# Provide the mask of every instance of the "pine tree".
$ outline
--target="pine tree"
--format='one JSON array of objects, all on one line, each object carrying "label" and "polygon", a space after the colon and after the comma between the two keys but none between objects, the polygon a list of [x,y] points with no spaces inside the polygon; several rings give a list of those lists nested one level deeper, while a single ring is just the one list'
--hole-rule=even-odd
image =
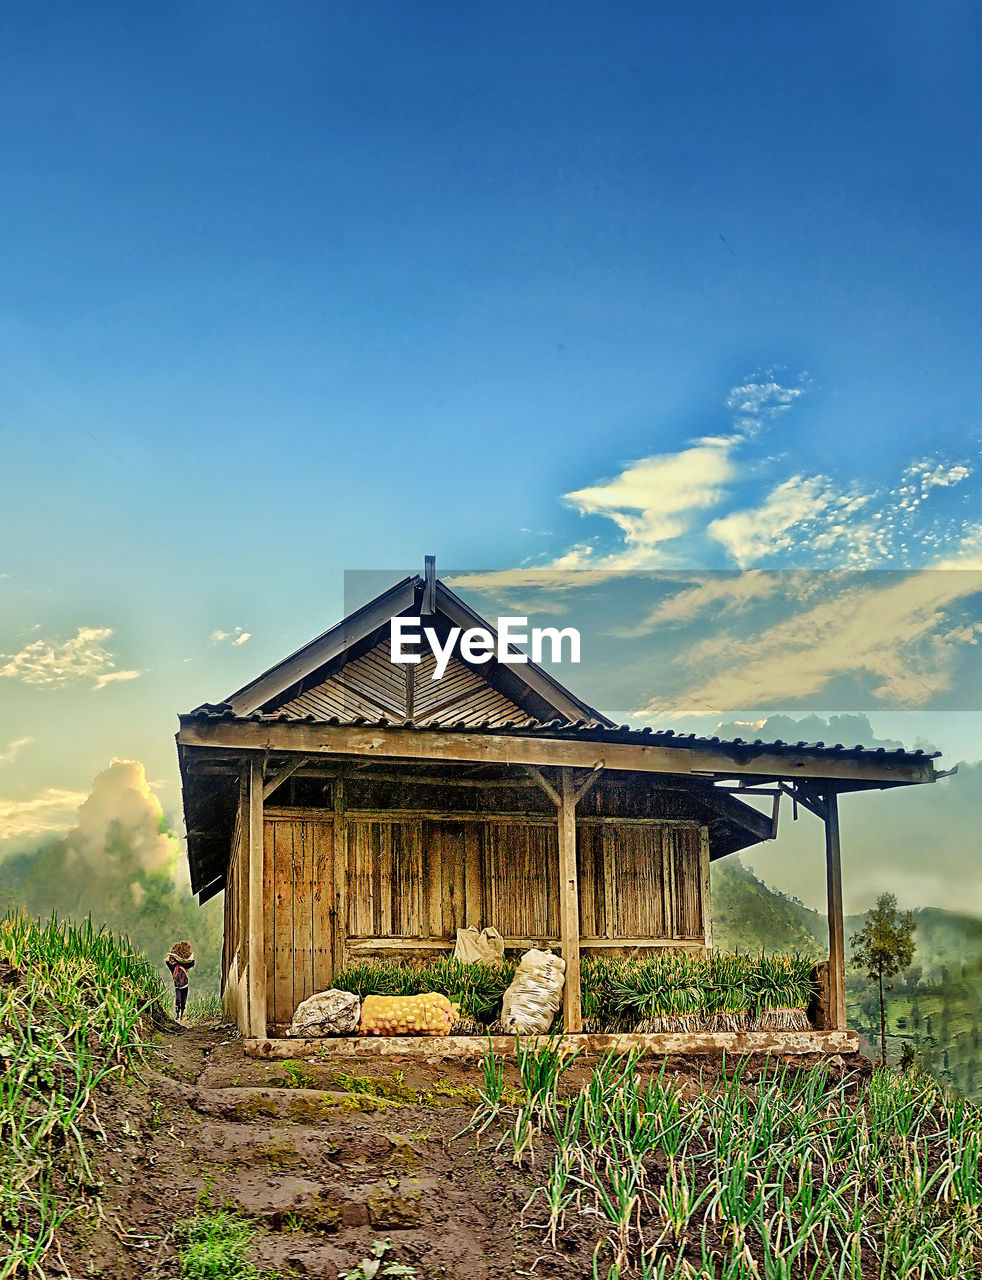
[{"label": "pine tree", "polygon": [[898,912],[896,896],[886,892],[877,899],[876,905],[866,914],[863,928],[852,936],[853,964],[878,983],[880,1017],[881,1065],[886,1066],[887,1058],[884,982],[888,982],[911,965],[915,948],[913,933],[916,926],[912,912]]}]

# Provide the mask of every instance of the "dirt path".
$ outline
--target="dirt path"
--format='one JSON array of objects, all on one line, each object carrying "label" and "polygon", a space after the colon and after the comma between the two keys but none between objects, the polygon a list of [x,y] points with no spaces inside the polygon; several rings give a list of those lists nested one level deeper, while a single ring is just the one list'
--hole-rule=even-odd
[{"label": "dirt path", "polygon": [[[254,1255],[261,1272],[334,1279],[366,1254],[373,1240],[392,1237],[394,1259],[416,1266],[419,1276],[493,1280],[527,1274],[541,1251],[542,1232],[518,1224],[531,1187],[490,1141],[479,1147],[472,1135],[454,1140],[471,1115],[482,1076],[480,1064],[445,1064],[437,1059],[333,1060],[328,1064],[269,1064],[246,1058],[232,1028],[208,1024],[162,1036],[144,1081],[120,1083],[100,1100],[92,1137],[104,1186],[101,1219],[82,1216],[60,1243],[64,1275],[163,1280],[178,1275],[177,1249],[181,1228],[200,1208],[232,1206],[262,1224]],[[590,1244],[570,1238],[563,1254],[539,1261],[534,1274],[541,1277],[590,1275]]]},{"label": "dirt path", "polygon": [[[483,1076],[481,1064],[421,1055],[270,1064],[245,1057],[237,1033],[226,1024],[178,1028],[159,1038],[143,1080],[122,1081],[101,1096],[91,1135],[103,1188],[100,1214],[76,1218],[61,1240],[63,1275],[124,1280],[178,1280],[181,1231],[197,1212],[231,1206],[260,1226],[254,1256],[262,1276],[335,1279],[366,1255],[373,1241],[391,1237],[394,1260],[415,1266],[419,1279],[452,1277],[462,1280],[507,1280],[518,1276],[592,1278],[595,1235],[586,1216],[574,1217],[551,1250],[535,1212],[521,1214],[533,1185],[488,1134],[480,1144],[473,1133],[458,1137],[472,1115]],[[675,1077],[686,1092],[712,1090],[720,1079],[721,1060],[681,1058],[651,1060],[650,1069]],[[578,1061],[563,1079],[573,1090],[590,1075],[591,1064]],[[505,1063],[506,1080],[517,1086],[516,1065]],[[745,1063],[748,1085],[764,1068]],[[847,1066],[832,1058],[833,1071]]]}]

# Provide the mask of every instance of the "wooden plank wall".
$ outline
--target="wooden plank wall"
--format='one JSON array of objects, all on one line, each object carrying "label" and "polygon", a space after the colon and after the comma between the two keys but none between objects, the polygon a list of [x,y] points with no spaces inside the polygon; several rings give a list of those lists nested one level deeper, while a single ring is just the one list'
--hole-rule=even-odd
[{"label": "wooden plank wall", "polygon": [[266,817],[264,824],[263,890],[264,902],[264,950],[267,972],[267,1022],[274,1023],[290,1022],[297,1005],[307,997],[330,986],[332,972],[331,907],[333,892],[333,821],[321,819],[310,820],[278,815]]},{"label": "wooden plank wall", "polygon": [[232,964],[233,958],[237,957],[241,941],[239,876],[241,835],[239,823],[236,819],[224,898],[222,968],[222,985],[223,991]]}]

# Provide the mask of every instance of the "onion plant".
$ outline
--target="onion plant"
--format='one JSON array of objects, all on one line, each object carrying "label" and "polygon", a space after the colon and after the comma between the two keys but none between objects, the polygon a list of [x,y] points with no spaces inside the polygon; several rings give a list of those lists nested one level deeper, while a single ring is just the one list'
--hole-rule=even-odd
[{"label": "onion plant", "polygon": [[15,1276],[44,1276],[46,1256],[54,1246],[57,1230],[87,1196],[97,1195],[98,1186],[83,1132],[88,1127],[100,1131],[94,1102],[100,1085],[112,1074],[139,1066],[147,1031],[165,1019],[163,985],[153,965],[121,939],[87,921],[38,921],[19,913],[0,918],[0,961],[5,979],[0,991],[0,1280]]},{"label": "onion plant", "polygon": [[466,965],[452,959],[445,959],[424,963],[392,963],[376,959],[349,965],[336,973],[333,980],[334,987],[355,993],[362,999],[369,995],[414,995],[432,992],[444,993],[459,1007],[462,1018],[477,1021],[485,1025],[493,1021],[500,1011],[502,997],[514,976],[516,965],[510,961],[497,965],[476,964]]},{"label": "onion plant", "polygon": [[608,1055],[575,1087],[571,1076],[539,1073],[542,1088],[519,1108],[499,1107],[503,1143],[534,1182],[526,1212],[543,1203],[548,1216],[535,1215],[548,1248],[557,1248],[557,1233],[575,1217],[596,1239],[593,1274],[606,1280],[655,1277],[659,1280],[931,1280],[982,1275],[982,1113],[977,1106],[949,1097],[938,1084],[924,1077],[877,1074],[867,1083],[823,1065],[808,1069],[773,1063],[751,1076],[745,1059],[726,1063],[721,1076],[697,1091],[633,1053]]}]

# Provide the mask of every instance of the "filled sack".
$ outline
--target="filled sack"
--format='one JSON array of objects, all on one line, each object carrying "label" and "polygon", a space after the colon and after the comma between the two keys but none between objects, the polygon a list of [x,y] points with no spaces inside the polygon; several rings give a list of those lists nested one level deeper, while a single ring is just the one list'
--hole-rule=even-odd
[{"label": "filled sack", "polygon": [[437,993],[426,993],[412,996],[389,996],[367,995],[362,1003],[358,1034],[365,1035],[405,1036],[416,1035],[442,1036],[450,1034],[451,1027],[459,1020],[459,1011],[444,994]]},{"label": "filled sack", "polygon": [[565,980],[565,959],[547,950],[531,949],[523,955],[511,984],[504,993],[500,1023],[502,1031],[508,1034],[544,1034],[549,1031],[555,1016],[561,1007]]},{"label": "filled sack", "polygon": [[329,989],[309,997],[298,1006],[286,1035],[292,1037],[344,1036],[356,1033],[360,1017],[360,1000],[356,994],[338,989]]},{"label": "filled sack", "polygon": [[174,945],[166,958],[165,963],[171,973],[178,964],[187,971],[195,966],[195,960],[193,949],[187,940],[178,942]]},{"label": "filled sack", "polygon": [[463,964],[480,963],[490,965],[502,964],[504,957],[504,940],[498,931],[491,926],[480,930],[474,924],[465,929],[457,929],[456,934],[456,943],[453,955],[454,960]]}]

